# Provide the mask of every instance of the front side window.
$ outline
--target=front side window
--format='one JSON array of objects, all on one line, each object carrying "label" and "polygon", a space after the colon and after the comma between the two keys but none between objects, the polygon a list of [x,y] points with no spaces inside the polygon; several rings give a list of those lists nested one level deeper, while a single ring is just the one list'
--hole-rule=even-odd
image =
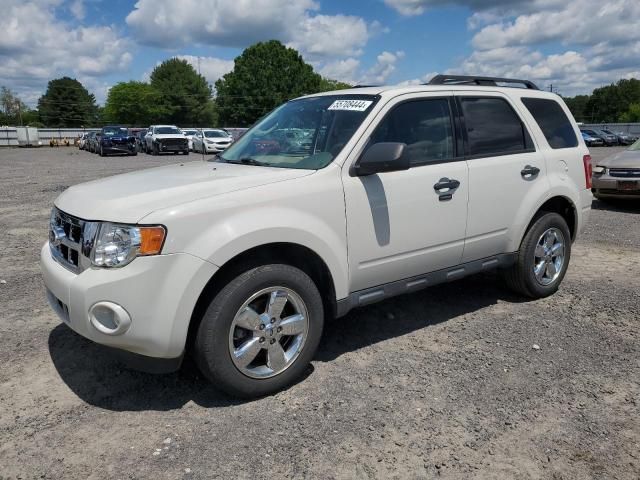
[{"label": "front side window", "polygon": [[517,114],[505,99],[493,97],[461,97],[460,102],[465,123],[467,136],[467,155],[472,156],[490,156],[529,151],[533,150],[533,144],[529,133]]},{"label": "front side window", "polygon": [[555,149],[570,148],[578,146],[578,140],[576,136],[572,125],[562,108],[556,101],[548,99],[532,98],[522,98],[522,102],[532,115],[540,127],[551,148]]},{"label": "front side window", "polygon": [[368,95],[347,95],[349,94],[311,97],[291,101],[281,106],[263,118],[220,156],[216,161],[283,168],[312,169],[314,170],[324,168],[338,155],[374,107],[379,97]]},{"label": "front side window", "polygon": [[406,143],[411,166],[444,161],[454,158],[454,140],[449,100],[443,98],[418,100],[403,103],[395,107],[381,122],[376,128],[371,137],[370,144],[390,142]]}]

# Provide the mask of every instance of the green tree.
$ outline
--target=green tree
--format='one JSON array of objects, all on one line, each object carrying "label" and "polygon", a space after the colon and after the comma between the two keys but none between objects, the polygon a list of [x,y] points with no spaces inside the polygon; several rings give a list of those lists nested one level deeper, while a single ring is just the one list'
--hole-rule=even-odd
[{"label": "green tree", "polygon": [[589,95],[577,95],[577,96],[568,98],[564,98],[564,100],[577,122],[588,122],[591,120],[587,116],[586,111],[586,107],[590,97]]},{"label": "green tree", "polygon": [[609,123],[616,122],[624,113],[628,111],[630,105],[634,103],[640,103],[640,80],[633,79],[621,79],[617,83],[595,89],[587,102],[585,109],[585,115],[592,122],[605,122]]},{"label": "green tree", "polygon": [[196,72],[194,68],[185,60],[174,58],[165,61],[154,69],[150,77],[150,86],[158,95],[158,112],[164,122],[175,124],[181,126],[200,126],[208,125],[212,122],[211,88],[204,77]]},{"label": "green tree", "polygon": [[109,90],[104,109],[104,117],[107,122],[135,126],[146,126],[154,123],[163,121],[160,103],[161,94],[149,84],[144,82],[130,81],[128,82],[121,82],[115,85]]},{"label": "green tree", "polygon": [[29,109],[23,101],[10,89],[3,85],[0,89],[0,125],[29,125],[35,113],[34,111]]},{"label": "green tree", "polygon": [[90,93],[78,80],[67,77],[49,81],[46,93],[38,101],[38,109],[41,121],[48,127],[76,127],[97,125],[97,108],[94,95]]},{"label": "green tree", "polygon": [[319,89],[320,92],[348,89],[354,87],[347,83],[342,82],[322,77]]},{"label": "green tree", "polygon": [[277,40],[271,41],[258,43],[245,49],[243,53],[235,59],[234,69],[216,82],[216,104],[221,123],[225,126],[241,127],[248,126],[283,102],[295,97],[321,91],[322,77],[315,73],[311,65],[305,63],[298,51],[286,47]]},{"label": "green tree", "polygon": [[623,113],[620,117],[618,121],[625,123],[631,123],[640,122],[640,103],[634,103],[629,106],[628,111]]}]

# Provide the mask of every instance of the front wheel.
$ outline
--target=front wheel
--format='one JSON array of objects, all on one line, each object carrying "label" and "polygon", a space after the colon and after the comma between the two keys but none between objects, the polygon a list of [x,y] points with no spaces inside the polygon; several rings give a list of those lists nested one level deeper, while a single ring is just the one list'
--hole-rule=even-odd
[{"label": "front wheel", "polygon": [[253,268],[239,275],[226,285],[212,300],[203,316],[196,335],[194,350],[196,361],[201,371],[208,379],[231,395],[245,398],[258,397],[274,393],[288,386],[302,375],[315,354],[321,337],[324,320],[323,304],[317,287],[307,274],[291,265],[273,264]]},{"label": "front wheel", "polygon": [[510,289],[522,295],[532,298],[543,298],[551,295],[557,291],[566,273],[569,264],[571,252],[571,235],[565,219],[560,214],[549,212],[540,212],[522,240],[515,264],[504,272],[506,282]]}]

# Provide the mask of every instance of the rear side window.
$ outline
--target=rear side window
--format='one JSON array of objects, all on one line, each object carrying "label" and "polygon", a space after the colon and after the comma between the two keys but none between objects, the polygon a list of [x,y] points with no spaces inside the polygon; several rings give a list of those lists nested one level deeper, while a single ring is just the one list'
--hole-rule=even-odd
[{"label": "rear side window", "polygon": [[466,127],[467,139],[467,155],[472,156],[490,156],[529,151],[534,149],[529,133],[517,114],[505,99],[493,97],[461,97],[460,101]]},{"label": "rear side window", "polygon": [[454,140],[450,106],[448,99],[440,98],[436,99],[415,100],[398,105],[382,120],[372,135],[371,144],[383,142],[397,142],[406,144],[411,166],[416,166],[425,164],[445,161],[454,158]]},{"label": "rear side window", "polygon": [[549,144],[554,149],[571,148],[578,146],[578,141],[571,123],[560,105],[555,100],[532,98],[522,98],[523,103],[539,125]]}]

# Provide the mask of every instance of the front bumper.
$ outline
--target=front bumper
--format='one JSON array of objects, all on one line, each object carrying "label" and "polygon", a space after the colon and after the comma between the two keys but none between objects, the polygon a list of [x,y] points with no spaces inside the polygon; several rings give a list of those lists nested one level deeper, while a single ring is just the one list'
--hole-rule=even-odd
[{"label": "front bumper", "polygon": [[219,153],[224,151],[231,145],[220,145],[204,143],[205,149],[207,153]]},{"label": "front bumper", "polygon": [[103,152],[107,154],[131,154],[136,152],[136,144],[110,144],[108,145],[102,145]]},{"label": "front bumper", "polygon": [[[598,176],[594,175],[592,178],[592,192],[597,197],[637,199],[640,199],[640,178],[634,177],[627,178],[619,177],[614,177],[606,173]],[[635,188],[628,190],[630,189],[623,188],[623,185],[629,185],[629,182],[635,182]]]},{"label": "front bumper", "polygon": [[[173,254],[137,258],[130,264],[122,268],[105,269],[91,268],[79,274],[72,273],[61,265],[52,257],[48,242],[41,250],[41,268],[49,303],[65,324],[79,334],[94,342],[143,356],[164,359],[178,359],[184,352],[189,324],[194,307],[200,294],[217,269],[215,265],[188,254]],[[98,330],[90,320],[89,311],[97,302],[111,302],[120,306],[129,314],[132,321],[127,331],[118,335],[109,335]]]}]

